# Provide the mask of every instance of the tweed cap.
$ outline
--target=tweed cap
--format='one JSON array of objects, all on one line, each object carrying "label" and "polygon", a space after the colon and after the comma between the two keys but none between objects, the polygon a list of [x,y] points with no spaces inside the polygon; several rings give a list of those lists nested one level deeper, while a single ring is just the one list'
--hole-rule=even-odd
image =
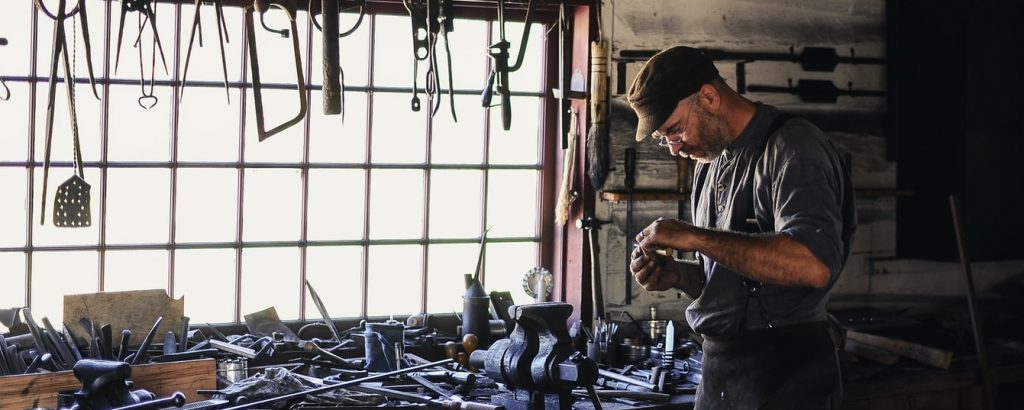
[{"label": "tweed cap", "polygon": [[719,76],[718,71],[711,60],[698,49],[682,46],[677,46],[659,52],[646,62],[631,84],[627,98],[638,117],[636,140],[640,141],[660,127],[668,118],[680,101],[698,91],[702,85],[710,82]]}]

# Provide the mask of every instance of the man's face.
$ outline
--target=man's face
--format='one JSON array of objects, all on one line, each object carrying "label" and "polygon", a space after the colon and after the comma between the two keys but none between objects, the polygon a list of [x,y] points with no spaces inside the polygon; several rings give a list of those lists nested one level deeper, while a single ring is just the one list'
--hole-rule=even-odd
[{"label": "man's face", "polygon": [[690,158],[703,163],[711,162],[723,152],[730,142],[730,134],[725,119],[718,115],[711,113],[699,103],[697,95],[693,95],[681,101],[667,120],[652,134],[655,139],[659,141],[659,145],[667,147],[672,155]]}]

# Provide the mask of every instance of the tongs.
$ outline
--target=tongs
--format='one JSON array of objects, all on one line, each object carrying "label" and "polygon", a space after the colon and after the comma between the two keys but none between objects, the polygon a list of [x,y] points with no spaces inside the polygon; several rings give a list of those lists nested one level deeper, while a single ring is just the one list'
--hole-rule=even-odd
[{"label": "tongs", "polygon": [[203,41],[201,23],[201,6],[205,3],[212,3],[216,14],[217,24],[217,31],[219,42],[225,93],[229,104],[230,104],[230,95],[227,70],[227,65],[225,53],[225,44],[230,42],[223,10],[223,0],[195,0],[195,9],[189,42],[181,82],[182,86],[179,95],[179,102],[183,97],[192,49],[197,34],[198,32],[199,46],[203,48]]}]

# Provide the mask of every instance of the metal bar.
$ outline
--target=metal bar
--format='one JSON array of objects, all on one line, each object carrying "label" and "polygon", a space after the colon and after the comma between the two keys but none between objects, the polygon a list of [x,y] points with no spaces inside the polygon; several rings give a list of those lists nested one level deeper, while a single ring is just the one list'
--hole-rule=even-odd
[{"label": "metal bar", "polygon": [[[28,139],[28,159],[34,163],[36,129],[35,125],[36,111],[36,95],[37,81],[29,83],[29,98]],[[27,195],[28,201],[26,227],[26,246],[32,248],[34,239],[33,233],[34,209],[34,169],[27,169]],[[35,7],[31,7],[30,28],[30,74],[35,77],[37,70],[38,38],[38,11]],[[30,251],[25,254],[25,305],[31,307],[33,257]]]},{"label": "metal bar", "polygon": [[[468,244],[479,243],[480,238],[414,238],[412,239],[376,239],[342,240],[288,241],[215,242],[191,242],[170,244],[166,243],[131,244],[83,245],[55,245],[24,247],[0,247],[0,252],[49,252],[72,251],[127,250],[215,249],[256,248],[331,246],[370,246],[393,245],[429,245],[452,244]],[[540,242],[542,237],[519,237],[487,238],[487,242],[505,243]]]},{"label": "metal bar", "polygon": [[[185,87],[218,88],[224,87],[223,81],[189,80],[183,82],[177,79],[165,80],[158,79],[153,81],[156,86],[173,87]],[[353,85],[354,86],[346,86],[346,92],[373,92],[403,94],[410,91],[409,87],[378,86],[374,87]],[[103,78],[95,80],[97,84],[116,85],[138,85],[138,79]],[[48,78],[35,76],[4,76],[5,81],[12,82],[45,82]],[[297,84],[287,83],[261,83],[261,89],[287,90],[293,90]],[[545,93],[541,91],[512,91],[510,96],[522,96],[545,97]],[[484,89],[456,89],[451,91],[458,95],[479,95]],[[252,83],[241,81],[228,82],[229,88],[253,88]],[[322,91],[324,86],[310,83],[307,79],[307,87],[311,90]],[[89,84],[89,79],[75,77],[74,83]],[[425,87],[418,87],[419,92],[426,92]],[[448,88],[439,88],[439,90],[447,92]]]},{"label": "metal bar", "polygon": [[[487,234],[488,228],[488,220],[487,216],[488,206],[489,172],[490,173],[489,155],[490,139],[490,107],[484,110],[484,117],[482,134],[484,140],[482,146],[482,163],[484,167],[481,177],[481,215],[480,233],[481,242]],[[479,269],[478,268],[480,285],[486,285],[486,275],[485,271],[486,261],[486,244],[482,243],[480,252]],[[485,44],[492,44],[493,21],[488,20],[487,25],[486,39]],[[485,56],[486,60],[485,69],[485,73],[490,73],[491,69],[492,60],[489,56]]]},{"label": "metal bar", "polygon": [[[100,168],[101,187],[100,210],[100,217],[98,223],[99,241],[98,264],[97,290],[104,291],[106,256],[105,250],[107,214],[106,210],[107,200],[107,175],[109,171],[105,168]],[[110,83],[102,83],[102,96],[99,128],[101,145],[100,150],[100,162],[106,162],[108,158],[110,111],[109,97],[110,93]],[[103,80],[109,79],[111,66],[110,61],[110,44],[112,40],[112,2],[107,2],[105,10],[103,68]],[[80,159],[84,165],[84,157]],[[96,355],[92,351],[90,354]]]},{"label": "metal bar", "polygon": [[[301,192],[300,239],[303,243],[308,240],[309,198],[309,181],[310,177],[309,162],[311,139],[311,110],[307,110],[304,117],[303,132],[302,185]],[[307,280],[307,247],[303,246],[300,250],[299,283],[299,320],[306,320],[306,300],[305,295]],[[307,82],[305,99],[311,101],[312,92],[308,86],[312,79],[312,71],[313,33],[315,29],[311,23],[307,27],[306,67],[305,78]],[[333,322],[329,323],[333,326]]]},{"label": "metal bar", "polygon": [[[375,164],[357,163],[311,163],[307,164],[288,162],[277,163],[259,162],[242,163],[238,162],[157,162],[108,161],[92,161],[83,163],[84,166],[92,168],[222,168],[278,169],[397,169],[418,170],[433,169],[456,170],[544,170],[544,164],[526,164],[522,165],[508,164],[496,164],[492,165],[476,164],[415,164],[379,163]],[[0,168],[27,168],[41,166],[36,162],[0,161]],[[51,162],[51,168],[68,168],[74,166],[71,162]]]},{"label": "metal bar", "polygon": [[[363,245],[362,259],[360,276],[361,298],[360,317],[366,317],[368,310],[368,277],[369,249],[368,245]],[[367,94],[366,117],[366,141],[364,159],[364,164],[369,165],[372,161],[373,113],[373,91]],[[367,23],[369,31],[369,46],[367,63],[368,67],[368,86],[373,89],[374,81],[374,66],[373,62],[376,49],[375,35],[376,29],[376,15],[371,15]],[[364,174],[363,223],[362,239],[368,242],[369,234],[369,209],[371,186],[371,173],[368,168]]]},{"label": "metal bar", "polygon": [[[171,122],[170,140],[171,140],[169,213],[168,218],[169,227],[168,238],[170,245],[176,242],[176,218],[177,184],[178,169],[177,165],[180,112],[180,98],[183,87],[172,87]],[[180,3],[175,3],[175,30],[174,53],[172,63],[173,70],[172,79],[178,80],[181,67],[181,16],[182,12]],[[168,253],[167,288],[167,294],[174,298],[174,292],[175,264],[176,254],[175,249],[171,248]]]},{"label": "metal bar", "polygon": [[[234,323],[241,323],[241,312],[242,248],[238,247],[235,252],[235,278],[234,301]],[[242,243],[244,202],[244,168],[239,168],[237,180],[238,190],[236,222],[236,242]],[[247,90],[243,88],[240,92],[239,105],[240,114],[239,133],[239,163],[244,163],[245,157],[245,136],[247,105]],[[240,48],[241,54],[240,59],[242,68],[241,79],[247,78],[248,68],[248,42],[243,40]],[[242,35],[235,38],[246,38],[248,29],[242,24]]]},{"label": "metal bar", "polygon": [[950,195],[949,202],[953,220],[959,256],[964,274],[966,279],[968,308],[971,322],[976,350],[981,373],[984,397],[984,408],[989,409],[996,409],[995,389],[988,364],[982,329],[978,317],[976,295],[966,240],[966,234],[962,225],[960,208],[958,198],[954,195]]},{"label": "metal bar", "polygon": [[305,397],[306,395],[320,393],[358,384],[373,381],[384,379],[410,372],[451,363],[454,359],[446,359],[434,362],[370,376],[315,388],[299,392],[284,395],[228,408],[224,410],[239,410],[255,408],[272,403],[295,398]]}]

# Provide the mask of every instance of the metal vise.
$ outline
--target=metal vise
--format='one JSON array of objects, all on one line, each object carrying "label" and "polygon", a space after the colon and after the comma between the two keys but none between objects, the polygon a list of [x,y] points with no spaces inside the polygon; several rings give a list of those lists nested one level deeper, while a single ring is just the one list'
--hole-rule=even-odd
[{"label": "metal vise", "polygon": [[131,375],[131,367],[128,363],[113,361],[84,359],[77,362],[73,368],[74,376],[83,383],[80,390],[74,393],[75,404],[70,409],[75,410],[106,410],[153,401],[157,397],[152,393],[145,390],[131,390],[132,382],[128,380]]},{"label": "metal vise", "polygon": [[592,387],[598,376],[598,367],[596,363],[573,349],[566,322],[574,309],[570,305],[558,302],[511,306],[508,312],[517,324],[510,338],[495,341],[488,350],[473,351],[469,359],[472,365],[485,370],[489,377],[506,385],[510,393],[492,396],[492,403],[505,406],[507,410],[539,410],[570,409],[572,404],[572,389],[579,387]]}]

